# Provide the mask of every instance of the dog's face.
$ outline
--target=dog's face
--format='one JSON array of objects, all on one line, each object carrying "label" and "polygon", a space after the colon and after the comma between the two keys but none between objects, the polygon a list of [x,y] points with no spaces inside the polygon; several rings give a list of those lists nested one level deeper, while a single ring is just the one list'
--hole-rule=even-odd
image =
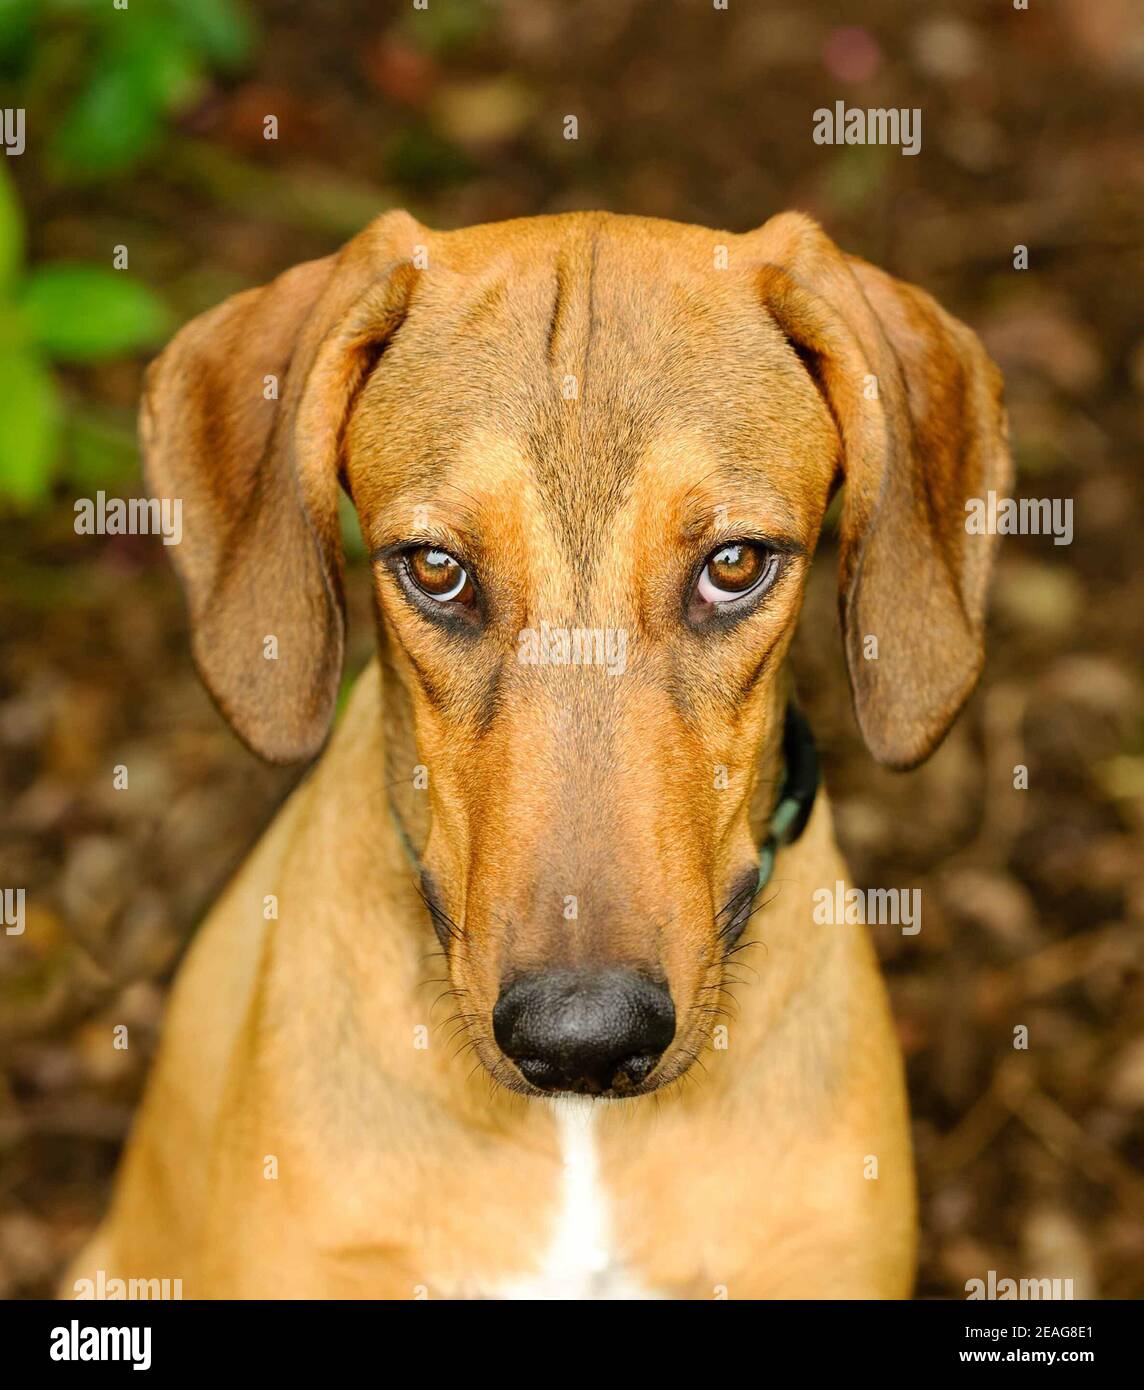
[{"label": "dog's face", "polygon": [[[651,982],[665,985],[676,1026],[656,1075],[671,1075],[694,1052],[715,1003],[722,957],[750,908],[758,861],[748,815],[761,744],[781,720],[779,672],[837,463],[838,438],[823,400],[781,330],[725,275],[704,298],[674,265],[670,241],[641,248],[635,257],[624,239],[562,236],[557,223],[546,238],[494,250],[472,274],[427,281],[360,395],[346,434],[345,472],[372,557],[388,667],[411,702],[418,757],[427,770],[426,890],[457,927],[455,942],[444,929],[460,1011],[485,1021],[485,1054],[498,1063],[491,1023],[502,993],[499,1041],[537,1082],[548,1074],[503,1019],[528,986],[565,988],[577,972],[630,974],[628,996],[656,1015]],[[615,1086],[636,1085],[656,1048],[634,1044]]]},{"label": "dog's face", "polygon": [[[973,337],[922,295],[844,257],[804,218],[780,217],[749,237],[608,216],[546,218],[438,236],[395,214],[366,231],[334,262],[313,263],[194,322],[159,362],[144,423],[149,467],[157,491],[184,499],[184,555],[199,663],[221,704],[253,747],[275,758],[311,754],[324,736],[340,664],[341,626],[335,497],[339,479],[354,501],[373,566],[398,813],[411,833],[460,1006],[482,1059],[497,1078],[518,1089],[636,1095],[681,1075],[703,1046],[716,1011],[724,961],[753,908],[759,830],[773,796],[786,691],[782,669],[823,516],[836,484],[847,481],[841,580],[844,629],[859,720],[877,757],[904,766],[924,756],[947,728],[977,674],[988,546],[964,531],[964,499],[1005,481],[1007,462],[994,373]],[[257,659],[267,634],[279,638],[271,675]],[[212,478],[202,458],[224,455]]]}]

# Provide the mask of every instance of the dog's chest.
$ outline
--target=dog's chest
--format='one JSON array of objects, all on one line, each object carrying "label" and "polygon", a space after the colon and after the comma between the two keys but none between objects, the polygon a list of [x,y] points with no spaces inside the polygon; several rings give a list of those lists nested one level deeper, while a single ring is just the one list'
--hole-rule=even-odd
[{"label": "dog's chest", "polygon": [[593,1103],[558,1102],[555,1111],[563,1161],[560,1201],[546,1245],[538,1249],[532,1266],[507,1279],[476,1281],[462,1296],[530,1300],[608,1300],[653,1299],[662,1297],[624,1267],[615,1246],[612,1202],[601,1180]]}]

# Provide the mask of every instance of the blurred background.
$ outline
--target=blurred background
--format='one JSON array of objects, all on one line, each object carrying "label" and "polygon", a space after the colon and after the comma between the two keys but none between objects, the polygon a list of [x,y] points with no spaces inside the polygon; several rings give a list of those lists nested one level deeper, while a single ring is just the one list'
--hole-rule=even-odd
[{"label": "blurred background", "polygon": [[[399,204],[435,227],[596,206],[744,231],[789,206],[813,212],[841,245],[926,288],[979,331],[1006,375],[1021,495],[1074,499],[1075,541],[1013,536],[1001,542],[986,676],[944,748],[919,772],[895,776],[874,767],[850,715],[835,614],[833,541],[823,539],[797,654],[801,696],[816,730],[854,882],[923,889],[921,935],[877,929],[908,1064],[922,1207],[919,1295],[963,1297],[968,1277],[1072,1277],[1077,1296],[1144,1296],[1144,565],[1140,425],[1144,386],[1141,210],[1144,206],[1144,16],[1135,0],[915,3],[911,0],[729,0],[439,0],[418,11],[410,0],[130,0],[0,0],[0,106],[26,110],[26,151],[0,164],[0,886],[26,888],[26,932],[0,938],[0,1297],[44,1295],[98,1216],[155,1047],[171,973],[203,912],[298,777],[249,756],[212,709],[191,668],[182,600],[158,538],[75,534],[75,498],[140,494],[134,419],[143,364],[179,323],[231,293],[335,248],[378,212]],[[922,152],[813,144],[813,111],[834,104],[922,108]],[[368,588],[350,527],[351,670],[372,650]],[[115,765],[130,767],[130,792],[113,789]],[[111,1028],[126,1023],[131,1047],[116,1051]],[[1015,765],[1028,766],[1029,791],[1013,790]],[[565,115],[578,116],[579,140],[563,139]],[[1016,245],[1029,246],[1029,269],[1012,268]],[[1029,1050],[1013,1050],[1016,1026],[1029,1027]]]}]

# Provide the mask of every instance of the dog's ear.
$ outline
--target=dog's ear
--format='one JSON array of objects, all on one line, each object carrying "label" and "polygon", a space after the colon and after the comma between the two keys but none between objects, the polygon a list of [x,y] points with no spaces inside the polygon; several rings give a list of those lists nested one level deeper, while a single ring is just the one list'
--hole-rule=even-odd
[{"label": "dog's ear", "polygon": [[182,537],[173,555],[188,598],[195,663],[222,711],[252,750],[273,761],[288,762],[314,755],[328,733],[339,685],[345,637],[338,496],[343,431],[354,400],[405,312],[416,274],[410,259],[426,232],[404,212],[381,216],[334,257],[297,266],[263,288],[240,293],[186,325],[149,370],[140,422],[147,481],[153,494],[182,503]]},{"label": "dog's ear", "polygon": [[811,373],[840,431],[845,491],[841,526],[840,605],[844,642],[856,714],[867,745],[877,760],[893,767],[910,767],[926,757],[945,734],[976,682],[983,660],[983,629],[994,538],[966,531],[966,500],[1006,488],[1012,476],[1000,375],[975,335],[925,293],[841,252],[813,221],[798,214],[781,214],[750,237],[763,263],[758,278],[765,305]]}]

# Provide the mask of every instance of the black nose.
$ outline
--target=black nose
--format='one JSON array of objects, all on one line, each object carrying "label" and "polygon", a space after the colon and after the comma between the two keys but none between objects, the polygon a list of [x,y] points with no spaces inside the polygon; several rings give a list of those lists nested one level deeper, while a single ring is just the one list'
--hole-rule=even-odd
[{"label": "black nose", "polygon": [[560,970],[533,973],[518,978],[503,989],[492,1014],[495,1039],[502,1050],[531,1085],[546,1091],[567,1091],[594,1095],[630,1093],[646,1079],[675,1034],[675,1012],[668,988],[630,970],[617,969],[595,972]]}]

